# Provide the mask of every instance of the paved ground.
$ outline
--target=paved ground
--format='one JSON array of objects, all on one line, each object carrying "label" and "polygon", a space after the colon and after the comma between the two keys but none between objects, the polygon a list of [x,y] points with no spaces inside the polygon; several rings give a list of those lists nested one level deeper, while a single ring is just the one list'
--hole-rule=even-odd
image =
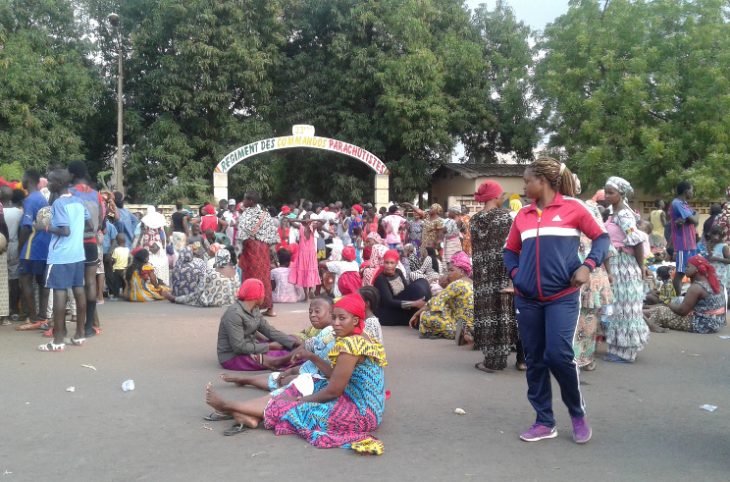
[{"label": "paved ground", "polygon": [[[0,372],[0,481],[130,480],[173,481],[244,480],[450,480],[675,480],[730,481],[730,382],[728,377],[730,342],[715,335],[657,334],[634,366],[600,364],[595,372],[582,376],[595,438],[586,446],[577,446],[571,441],[568,414],[555,394],[560,437],[530,445],[519,441],[516,434],[532,422],[533,414],[525,396],[524,375],[512,369],[491,376],[473,369],[480,355],[443,340],[421,340],[407,328],[385,328],[384,335],[390,365],[386,370],[387,384],[392,393],[378,436],[385,442],[386,454],[377,458],[358,457],[345,450],[317,450],[295,436],[277,437],[264,429],[229,438],[220,434],[229,422],[210,423],[207,430],[201,418],[210,411],[203,402],[205,383],[220,374],[215,352],[217,324],[222,309],[196,309],[162,302],[143,304],[120,302],[100,306],[105,332],[82,348],[69,347],[65,353],[40,353],[34,349],[42,340],[39,333],[17,333],[10,327],[0,327],[0,350],[3,368]],[[291,333],[307,325],[304,303],[280,308],[276,325]],[[221,387],[223,396],[246,398],[262,395],[254,389]],[[135,379],[136,391],[124,393],[120,384],[127,378]],[[720,406],[714,413],[703,412],[698,406],[707,403]],[[463,417],[453,414],[457,406],[467,411]],[[97,372],[80,365],[93,365]]]}]

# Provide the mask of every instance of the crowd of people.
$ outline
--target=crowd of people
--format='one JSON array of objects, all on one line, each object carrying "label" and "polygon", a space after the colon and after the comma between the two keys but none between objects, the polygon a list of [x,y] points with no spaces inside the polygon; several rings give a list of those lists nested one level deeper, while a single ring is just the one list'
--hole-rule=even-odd
[{"label": "crowd of people", "polygon": [[[581,181],[561,162],[544,157],[525,167],[523,196],[505,193],[497,181],[484,181],[473,196],[480,208],[472,214],[466,206],[443,207],[435,202],[425,211],[407,202],[376,210],[372,204],[313,203],[305,200],[275,208],[264,207],[256,192],[247,192],[241,202],[231,199],[190,209],[179,202],[169,221],[151,205],[143,215],[125,210],[123,194],[94,191],[83,163],[50,169],[47,179],[28,169],[21,182],[0,186],[0,252],[0,317],[20,331],[40,329],[53,340],[38,346],[41,351],[61,351],[101,332],[97,304],[118,299],[130,302],[169,302],[199,307],[227,307],[220,321],[217,350],[220,367],[237,372],[272,370],[272,375],[223,376],[224,381],[271,392],[262,398],[240,403],[222,399],[209,384],[205,399],[214,410],[206,419],[235,421],[225,434],[232,435],[263,425],[279,434],[298,434],[317,447],[346,447],[362,453],[382,453],[384,445],[371,434],[381,422],[386,395],[383,367],[387,365],[381,326],[411,326],[422,339],[448,339],[482,353],[474,368],[490,374],[504,370],[513,351],[516,369],[527,373],[528,398],[536,413],[536,422],[519,437],[527,442],[556,437],[549,376],[555,377],[573,424],[573,440],[585,444],[592,436],[579,383],[579,370],[595,370],[597,342],[606,342],[605,362],[633,363],[653,332],[670,329],[712,334],[725,325],[730,258],[730,187],[726,204],[714,206],[698,237],[699,216],[689,203],[693,196],[692,183],[680,182],[671,203],[659,202],[646,221],[629,204],[634,190],[627,180],[611,176],[589,201],[580,201]],[[295,335],[280,332],[266,318],[276,316],[275,304],[309,301],[310,329]],[[68,314],[76,324],[75,335],[67,338],[65,320]]]}]

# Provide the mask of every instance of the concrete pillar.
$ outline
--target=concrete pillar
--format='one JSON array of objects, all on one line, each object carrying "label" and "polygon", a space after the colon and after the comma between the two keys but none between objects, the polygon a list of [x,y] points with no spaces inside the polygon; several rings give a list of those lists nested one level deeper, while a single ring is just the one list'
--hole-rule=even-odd
[{"label": "concrete pillar", "polygon": [[389,174],[376,174],[374,184],[374,191],[375,205],[377,211],[382,207],[388,207],[389,201]]},{"label": "concrete pillar", "polygon": [[221,199],[229,199],[228,194],[228,177],[227,173],[221,173],[213,172],[213,178],[214,198],[216,202]]}]

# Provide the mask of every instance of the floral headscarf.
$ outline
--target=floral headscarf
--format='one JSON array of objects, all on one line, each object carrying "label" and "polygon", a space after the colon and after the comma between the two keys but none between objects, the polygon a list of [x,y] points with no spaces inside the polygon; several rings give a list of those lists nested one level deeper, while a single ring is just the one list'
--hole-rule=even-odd
[{"label": "floral headscarf", "polygon": [[469,256],[463,251],[459,251],[452,256],[449,262],[454,266],[462,270],[467,276],[471,277],[472,273],[472,262]]},{"label": "floral headscarf", "polygon": [[373,231],[368,234],[366,239],[370,239],[374,241],[376,244],[385,245],[385,242],[382,238],[377,232]]},{"label": "floral headscarf", "polygon": [[606,185],[607,187],[611,187],[617,190],[621,194],[623,198],[628,198],[632,197],[634,192],[633,188],[629,182],[622,178],[616,176],[612,176],[607,180]]},{"label": "floral headscarf", "polygon": [[227,266],[231,263],[231,257],[229,249],[220,249],[215,253],[214,268],[219,268]]}]

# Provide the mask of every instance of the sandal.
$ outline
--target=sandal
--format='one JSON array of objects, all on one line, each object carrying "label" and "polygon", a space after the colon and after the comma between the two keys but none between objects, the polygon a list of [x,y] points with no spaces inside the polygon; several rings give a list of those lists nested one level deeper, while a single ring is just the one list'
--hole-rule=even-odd
[{"label": "sandal", "polygon": [[494,370],[487,368],[484,362],[479,362],[474,365],[474,366],[476,369],[482,371],[486,373],[495,373],[495,370]]},{"label": "sandal", "polygon": [[595,361],[593,361],[590,363],[580,368],[584,371],[591,372],[589,371],[594,371],[596,367],[596,365]]},{"label": "sandal", "polygon": [[629,364],[633,363],[632,361],[624,359],[614,354],[608,354],[604,357],[604,361],[616,363],[620,363]]},{"label": "sandal", "polygon": [[67,344],[71,344],[75,346],[83,346],[86,340],[86,338],[67,338],[63,341]]},{"label": "sandal", "polygon": [[43,323],[43,321],[39,321],[33,322],[27,321],[27,322],[20,325],[16,326],[15,330],[18,331],[28,331],[38,329]]},{"label": "sandal", "polygon": [[49,338],[52,338],[53,336],[53,328],[50,328],[48,329],[42,333],[42,336]]},{"label": "sandal", "polygon": [[243,424],[238,423],[240,424],[235,424],[231,427],[223,432],[223,435],[228,436],[230,436],[246,432],[249,429]]},{"label": "sandal", "polygon": [[523,372],[527,370],[527,364],[524,362],[517,362],[515,365],[516,370],[521,371]]},{"label": "sandal", "polygon": [[85,336],[88,338],[98,335],[102,334],[102,330],[98,327],[94,326],[92,330],[89,330],[85,331]]},{"label": "sandal", "polygon": [[215,411],[208,415],[209,416],[204,417],[204,420],[213,422],[218,421],[230,420],[234,418],[232,415],[222,414]]},{"label": "sandal", "polygon": [[50,352],[55,352],[64,351],[65,347],[65,343],[56,344],[52,342],[48,342],[50,343],[38,345],[38,349],[39,351]]}]

